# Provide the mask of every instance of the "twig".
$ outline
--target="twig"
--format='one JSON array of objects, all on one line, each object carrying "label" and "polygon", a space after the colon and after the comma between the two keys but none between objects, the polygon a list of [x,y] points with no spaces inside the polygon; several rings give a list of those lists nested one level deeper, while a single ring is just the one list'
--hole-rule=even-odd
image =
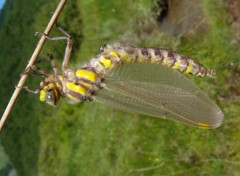
[{"label": "twig", "polygon": [[136,169],[132,170],[131,170],[127,173],[130,174],[134,172],[140,172],[138,173],[143,172],[145,172],[153,170],[158,169],[162,167],[163,167],[164,163],[161,163],[158,165],[145,168]]},{"label": "twig", "polygon": [[[28,76],[28,74],[23,74],[25,75],[22,75],[19,81],[11,98],[8,104],[0,121],[0,132],[10,112],[17,97],[20,92],[21,88],[24,84]],[[65,4],[67,0],[61,0],[53,15],[48,24],[44,32],[44,33],[48,35],[52,28],[59,15]],[[46,36],[42,36],[32,55],[26,68],[26,69],[32,66],[40,52],[46,40]]]}]

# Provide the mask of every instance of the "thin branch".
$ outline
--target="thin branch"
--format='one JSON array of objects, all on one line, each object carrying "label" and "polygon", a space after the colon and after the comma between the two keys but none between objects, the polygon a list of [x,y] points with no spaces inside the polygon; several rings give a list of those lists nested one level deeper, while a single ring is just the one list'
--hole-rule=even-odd
[{"label": "thin branch", "polygon": [[144,168],[137,169],[131,170],[127,173],[130,174],[134,172],[139,172],[137,173],[145,172],[153,170],[158,169],[164,166],[164,163],[161,163],[158,165],[145,168]]},{"label": "thin branch", "polygon": [[[0,132],[15,102],[17,97],[20,92],[21,88],[24,84],[28,76],[28,74],[23,74],[25,75],[22,75],[19,81],[11,98],[8,104],[0,121]],[[53,15],[48,24],[44,32],[44,33],[48,35],[52,28],[59,15],[63,8],[67,0],[61,0]],[[46,36],[42,36],[31,57],[27,66],[26,65],[26,69],[32,66],[40,52],[46,40]]]}]

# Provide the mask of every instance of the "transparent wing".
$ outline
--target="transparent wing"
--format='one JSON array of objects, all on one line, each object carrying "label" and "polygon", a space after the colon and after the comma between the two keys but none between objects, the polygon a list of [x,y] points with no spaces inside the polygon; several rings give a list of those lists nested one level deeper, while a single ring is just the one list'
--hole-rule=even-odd
[{"label": "transparent wing", "polygon": [[[206,96],[198,87],[183,75],[177,71],[175,71],[170,68],[164,66],[145,63],[126,63],[112,70],[106,77],[105,86],[109,91],[104,93],[105,95],[105,99],[103,103],[108,104],[107,102],[119,101],[116,103],[123,105],[121,109],[129,110],[129,106],[131,105],[131,111],[133,111],[159,117],[163,116],[189,125],[205,128],[215,128],[221,125],[224,117],[222,112],[211,99]],[[156,113],[151,113],[152,110]]]},{"label": "transparent wing", "polygon": [[136,99],[131,98],[127,96],[119,94],[108,89],[102,89],[100,90],[99,90],[96,97],[95,96],[95,100],[101,103],[117,109],[119,109],[132,112],[143,114],[151,116],[160,117],[164,118],[164,117],[167,112],[162,109],[156,108],[145,103]]},{"label": "transparent wing", "polygon": [[[142,114],[159,118],[166,118],[167,114],[168,116],[168,111],[164,110],[164,108],[162,107],[155,107],[138,100],[112,91],[108,89],[101,89],[95,98],[95,100],[99,102],[100,103],[104,104],[113,108],[131,112]],[[193,126],[199,127],[199,124],[197,124],[188,120],[182,119],[180,122]],[[178,117],[173,114],[172,115],[172,119],[178,119]]]}]

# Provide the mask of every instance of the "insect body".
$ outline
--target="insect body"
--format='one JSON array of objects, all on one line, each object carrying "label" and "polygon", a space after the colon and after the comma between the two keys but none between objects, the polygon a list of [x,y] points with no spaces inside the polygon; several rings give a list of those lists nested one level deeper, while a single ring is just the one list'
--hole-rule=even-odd
[{"label": "insect body", "polygon": [[204,68],[201,64],[198,63],[191,59],[177,53],[168,51],[168,50],[161,48],[152,48],[150,47],[140,48],[129,46],[121,46],[120,44],[116,43],[114,44],[106,45],[100,49],[101,52],[106,54],[107,55],[109,53],[113,53],[117,51],[118,56],[123,60],[127,62],[137,62],[142,63],[142,62],[154,64],[159,64],[166,65],[183,73],[191,74],[202,77],[208,76],[209,77],[214,77],[215,75],[214,71],[209,69]]},{"label": "insect body", "polygon": [[123,46],[119,44],[110,44],[100,48],[100,54],[81,67],[76,69],[68,69],[67,64],[70,56],[72,41],[69,35],[60,28],[60,29],[67,37],[50,38],[46,36],[49,40],[67,39],[67,44],[65,56],[62,67],[62,74],[59,74],[55,64],[53,58],[50,58],[52,66],[54,70],[54,74],[50,74],[36,67],[34,69],[39,71],[47,77],[41,82],[40,89],[34,92],[40,94],[40,101],[45,101],[51,105],[56,105],[61,97],[66,97],[73,102],[83,102],[89,100],[95,100],[99,102],[115,108],[147,115],[175,120],[189,125],[207,129],[219,127],[222,124],[224,116],[222,112],[213,101],[209,98],[193,83],[181,73],[191,74],[202,77],[214,77],[214,72],[205,68],[201,65],[191,59],[174,52],[170,52],[166,49],[154,48],[140,48],[129,46]]}]

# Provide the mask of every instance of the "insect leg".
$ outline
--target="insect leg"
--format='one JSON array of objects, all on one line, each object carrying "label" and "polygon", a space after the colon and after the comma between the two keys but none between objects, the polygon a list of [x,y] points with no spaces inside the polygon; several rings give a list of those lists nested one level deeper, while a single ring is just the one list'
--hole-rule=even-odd
[{"label": "insect leg", "polygon": [[43,75],[48,77],[49,75],[50,77],[50,73],[43,69],[35,65],[34,64],[31,68],[31,69],[36,71]]},{"label": "insect leg", "polygon": [[37,32],[36,31],[35,36],[45,36],[47,40],[54,41],[61,40],[65,40],[68,38],[65,36],[51,37],[50,37],[47,35],[41,32]]},{"label": "insect leg", "polygon": [[27,87],[29,86],[25,86],[23,87],[15,87],[18,88],[25,89],[26,91],[34,94],[38,94],[40,91],[40,89],[33,90],[29,88]]},{"label": "insect leg", "polygon": [[67,42],[67,44],[65,50],[64,59],[62,65],[62,69],[63,73],[65,72],[67,65],[69,61],[72,50],[73,45],[73,41],[70,35],[63,29],[57,24],[57,26],[58,30],[62,32],[65,36],[54,37],[50,37],[45,34],[40,32],[36,32],[35,36],[36,35],[41,35],[45,36],[48,40],[54,41],[61,40],[66,40]]},{"label": "insect leg", "polygon": [[25,69],[23,73],[21,74],[20,75],[20,76],[27,75],[28,75],[31,70],[34,70],[38,72],[42,75],[46,77],[50,76],[50,73],[43,69],[35,65],[33,65]]},{"label": "insect leg", "polygon": [[52,54],[47,54],[50,60],[51,65],[54,71],[55,76],[58,75],[58,72],[56,64],[54,58]]},{"label": "insect leg", "polygon": [[69,61],[72,50],[73,45],[73,41],[70,35],[63,29],[62,29],[58,23],[56,23],[56,25],[59,31],[60,31],[64,34],[67,41],[67,44],[65,50],[64,59],[62,64],[62,68],[63,74],[66,69],[67,65]]}]

